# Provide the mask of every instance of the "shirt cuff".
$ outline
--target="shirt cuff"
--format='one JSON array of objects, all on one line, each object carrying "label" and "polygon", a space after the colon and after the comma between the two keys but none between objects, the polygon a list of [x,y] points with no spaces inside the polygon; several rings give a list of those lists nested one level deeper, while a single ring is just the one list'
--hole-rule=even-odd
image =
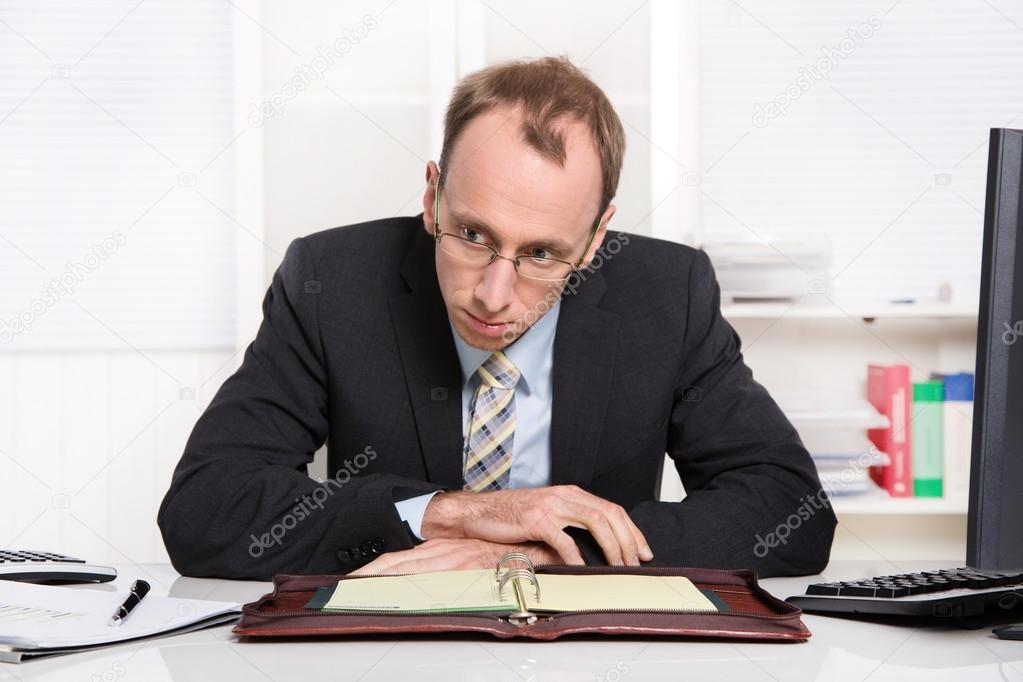
[{"label": "shirt cuff", "polygon": [[395,507],[400,517],[408,526],[411,532],[417,541],[422,541],[421,532],[421,528],[426,508],[433,496],[442,491],[437,491],[403,500],[395,503]]}]

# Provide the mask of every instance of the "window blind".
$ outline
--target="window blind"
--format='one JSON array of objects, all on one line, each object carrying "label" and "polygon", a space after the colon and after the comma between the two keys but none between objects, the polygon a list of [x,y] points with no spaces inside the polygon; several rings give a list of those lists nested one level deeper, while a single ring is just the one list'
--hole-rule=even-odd
[{"label": "window blind", "polygon": [[836,301],[881,302],[897,299],[935,302],[943,285],[957,304],[977,304],[988,134],[990,127],[1023,127],[1023,90],[1017,86],[1023,69],[1023,12],[1018,4],[953,0],[938,5],[914,0],[859,3],[815,3],[786,0],[705,1],[701,6],[701,96],[704,241],[781,241],[810,238],[827,241],[832,249],[831,290]]},{"label": "window blind", "polygon": [[234,342],[235,240],[243,226],[235,224],[231,143],[239,133],[232,129],[231,4],[222,2],[145,0],[92,2],[7,0],[0,8],[0,335],[0,352],[16,350],[232,347]]}]

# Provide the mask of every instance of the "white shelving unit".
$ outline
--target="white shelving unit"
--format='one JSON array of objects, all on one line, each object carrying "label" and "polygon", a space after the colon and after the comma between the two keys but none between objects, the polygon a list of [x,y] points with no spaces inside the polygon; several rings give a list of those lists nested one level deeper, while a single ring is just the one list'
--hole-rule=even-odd
[{"label": "white shelving unit", "polygon": [[[977,309],[976,304],[936,303],[895,304],[886,302],[874,304],[834,303],[822,297],[812,302],[725,302],[721,312],[741,336],[745,358],[758,380],[774,393],[797,387],[831,391],[843,395],[864,395],[867,364],[909,363],[914,381],[924,380],[931,372],[973,371]],[[881,495],[838,497],[831,499],[839,519],[872,524],[874,518],[905,519],[955,517],[957,525],[967,512],[967,501],[960,494],[949,498],[892,498]]]},{"label": "white shelving unit", "polygon": [[975,320],[977,315],[977,305],[941,303],[907,304],[843,304],[826,301],[819,304],[809,304],[778,302],[753,302],[729,303],[722,306],[722,313],[727,320],[760,319],[768,320],[782,318],[806,320],[852,318],[866,320],[873,320],[881,318],[894,319],[948,319]]},{"label": "white shelving unit", "polygon": [[834,497],[831,501],[836,514],[840,516],[889,515],[958,515],[967,513],[967,500],[950,500],[942,498],[893,498],[887,497],[861,496],[859,497]]}]

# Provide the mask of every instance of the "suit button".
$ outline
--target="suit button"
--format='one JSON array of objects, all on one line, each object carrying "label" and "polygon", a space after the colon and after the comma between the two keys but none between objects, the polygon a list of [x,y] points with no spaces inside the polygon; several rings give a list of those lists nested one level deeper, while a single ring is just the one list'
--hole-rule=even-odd
[{"label": "suit button", "polygon": [[368,541],[363,543],[359,548],[364,556],[369,556],[374,553],[373,548],[373,544]]},{"label": "suit button", "polygon": [[379,553],[383,550],[384,544],[384,540],[381,538],[377,538],[372,541],[372,546],[374,553]]},{"label": "suit button", "polygon": [[347,550],[339,550],[336,554],[337,558],[342,562],[347,563],[351,562],[351,553]]}]

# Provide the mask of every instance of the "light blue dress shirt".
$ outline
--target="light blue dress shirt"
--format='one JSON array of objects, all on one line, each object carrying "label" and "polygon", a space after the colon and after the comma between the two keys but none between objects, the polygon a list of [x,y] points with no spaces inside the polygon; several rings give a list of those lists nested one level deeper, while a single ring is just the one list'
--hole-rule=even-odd
[{"label": "light blue dress shirt", "polygon": [[[510,488],[544,487],[550,484],[550,430],[553,387],[553,346],[560,310],[560,301],[503,352],[521,373],[515,388],[515,402],[516,422],[513,441],[512,463],[509,484]],[[477,369],[491,356],[492,352],[468,346],[452,325],[451,329],[462,371],[462,412],[463,440],[470,423],[472,404],[480,380]],[[416,537],[421,539],[421,526],[426,507],[435,493],[430,493],[395,503],[398,514],[409,526]]]}]

